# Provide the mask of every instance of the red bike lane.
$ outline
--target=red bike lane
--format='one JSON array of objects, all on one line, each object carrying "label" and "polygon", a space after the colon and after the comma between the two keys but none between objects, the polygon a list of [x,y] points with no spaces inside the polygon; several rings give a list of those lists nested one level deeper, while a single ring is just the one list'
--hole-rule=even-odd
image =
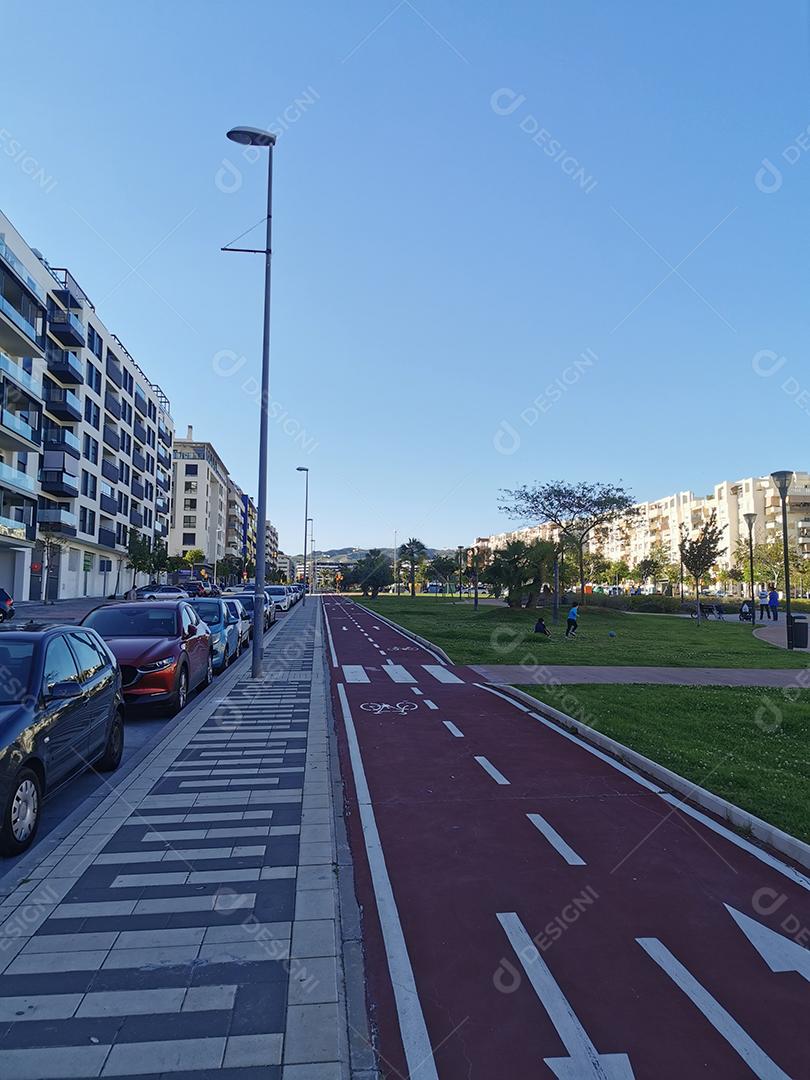
[{"label": "red bike lane", "polygon": [[[788,916],[802,927],[810,923],[809,882],[777,861],[772,866],[667,803],[654,785],[638,780],[503,697],[476,684],[477,675],[464,667],[439,670],[439,659],[359,606],[336,598],[324,602],[331,638],[333,689],[358,894],[363,907],[370,1001],[385,1075],[421,1077],[688,1077],[810,1077],[810,1047],[803,1028],[810,992],[798,953],[796,968],[773,972],[740,927],[762,927],[800,949],[782,930]],[[405,951],[415,993],[409,997],[398,961],[398,950]],[[390,898],[379,886],[381,872],[390,883]]]}]

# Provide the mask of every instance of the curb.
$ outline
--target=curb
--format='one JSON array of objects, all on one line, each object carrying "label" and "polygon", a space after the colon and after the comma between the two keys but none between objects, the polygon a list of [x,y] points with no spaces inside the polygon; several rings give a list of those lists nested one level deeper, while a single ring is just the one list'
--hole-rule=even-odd
[{"label": "curb", "polygon": [[810,868],[810,845],[776,827],[725,799],[699,786],[626,746],[513,686],[497,684],[497,689],[503,694],[531,707],[537,712],[626,764],[642,774],[677,793],[687,800],[711,812],[725,822],[750,835],[762,843],[806,868]]},{"label": "curb", "polygon": [[440,657],[443,663],[449,666],[454,666],[454,663],[445,651],[427,639],[411,631],[387,617],[355,600],[354,602],[361,606],[376,618],[378,618],[422,646]]}]

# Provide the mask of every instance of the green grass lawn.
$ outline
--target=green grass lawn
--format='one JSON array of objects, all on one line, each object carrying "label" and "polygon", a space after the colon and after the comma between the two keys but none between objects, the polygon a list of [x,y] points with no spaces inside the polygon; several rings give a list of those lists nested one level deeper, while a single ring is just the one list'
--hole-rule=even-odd
[{"label": "green grass lawn", "polygon": [[584,722],[695,783],[723,797],[807,842],[810,836],[810,691],[792,692],[788,701],[778,688],[748,688],[573,684],[559,687],[521,686],[527,693]]},{"label": "green grass lawn", "polygon": [[476,612],[471,603],[454,603],[447,598],[382,596],[375,599],[359,599],[365,606],[390,618],[443,648],[456,664],[556,664],[674,666],[683,667],[806,668],[808,655],[791,653],[757,640],[748,627],[731,618],[726,622],[710,621],[698,626],[695,620],[663,615],[622,613],[587,607],[581,608],[579,634],[573,642],[564,640],[565,621],[552,629],[553,639],[546,639],[532,633],[537,613],[484,604]]}]

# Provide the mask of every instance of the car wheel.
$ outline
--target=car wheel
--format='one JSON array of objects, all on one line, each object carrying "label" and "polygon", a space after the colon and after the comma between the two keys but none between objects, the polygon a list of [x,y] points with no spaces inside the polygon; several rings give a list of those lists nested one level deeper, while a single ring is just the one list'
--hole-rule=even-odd
[{"label": "car wheel", "polygon": [[117,769],[122,759],[124,744],[124,724],[122,711],[118,708],[113,718],[104,753],[96,765],[97,771],[108,772]]},{"label": "car wheel", "polygon": [[186,705],[188,697],[188,675],[186,667],[182,666],[178,675],[178,681],[174,701],[172,707],[172,715],[179,713]]},{"label": "car wheel", "polygon": [[213,680],[213,653],[209,651],[207,663],[206,673],[202,684],[203,688],[210,686]]},{"label": "car wheel", "polygon": [[4,611],[0,610],[0,623],[4,622],[6,617],[6,615]]},{"label": "car wheel", "polygon": [[24,767],[19,770],[13,781],[8,801],[3,813],[2,825],[0,827],[0,853],[7,856],[18,855],[28,848],[36,834],[39,823],[42,797],[42,790],[39,778],[31,769]]}]

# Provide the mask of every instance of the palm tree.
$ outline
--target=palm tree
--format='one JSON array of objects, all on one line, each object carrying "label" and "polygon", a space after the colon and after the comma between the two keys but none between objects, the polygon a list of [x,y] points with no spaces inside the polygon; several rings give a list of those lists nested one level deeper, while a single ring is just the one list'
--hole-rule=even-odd
[{"label": "palm tree", "polygon": [[408,563],[408,574],[411,596],[415,598],[415,590],[416,568],[417,564],[426,554],[426,547],[424,543],[417,538],[409,538],[406,542],[401,545],[398,552],[399,559]]}]

